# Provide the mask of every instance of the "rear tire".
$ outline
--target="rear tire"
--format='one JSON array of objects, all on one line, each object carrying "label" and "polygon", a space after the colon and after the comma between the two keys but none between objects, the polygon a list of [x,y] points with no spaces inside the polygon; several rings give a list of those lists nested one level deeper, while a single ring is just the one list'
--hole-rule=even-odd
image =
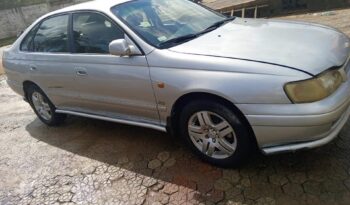
[{"label": "rear tire", "polygon": [[27,90],[26,95],[27,93],[27,98],[32,108],[40,120],[44,123],[49,126],[56,126],[62,124],[66,118],[66,114],[59,114],[55,112],[56,108],[45,94],[39,87],[33,85],[27,88]]},{"label": "rear tire", "polygon": [[180,114],[180,120],[179,124],[180,134],[188,145],[193,151],[197,155],[203,160],[217,166],[224,167],[236,167],[246,160],[255,148],[253,138],[250,134],[248,125],[241,119],[239,114],[226,106],[220,103],[213,101],[194,101],[189,103],[185,106]]}]

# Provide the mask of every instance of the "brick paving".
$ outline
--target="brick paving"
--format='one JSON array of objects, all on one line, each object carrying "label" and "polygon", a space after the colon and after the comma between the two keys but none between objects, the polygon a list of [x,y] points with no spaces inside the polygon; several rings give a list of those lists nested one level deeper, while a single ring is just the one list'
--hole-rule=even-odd
[{"label": "brick paving", "polygon": [[[44,125],[36,118],[28,105],[9,89],[4,80],[4,76],[0,77],[0,204],[155,204],[282,204],[350,204],[350,127],[349,122],[335,141],[321,148],[297,153],[272,156],[257,155],[239,169],[221,169],[204,163],[199,160],[176,139],[166,134],[147,129],[76,117],[69,117],[65,125],[55,128],[50,128]],[[346,32],[349,31],[349,22],[345,15],[350,15],[350,10],[342,10],[331,16],[306,15],[286,17],[290,19],[304,19],[310,21],[321,21],[338,27]]]}]

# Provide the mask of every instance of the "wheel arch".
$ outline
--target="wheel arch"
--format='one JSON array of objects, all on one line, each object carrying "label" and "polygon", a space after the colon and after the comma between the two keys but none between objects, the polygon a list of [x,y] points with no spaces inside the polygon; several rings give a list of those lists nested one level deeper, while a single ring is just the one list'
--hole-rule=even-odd
[{"label": "wheel arch", "polygon": [[29,80],[27,80],[23,82],[23,87],[24,97],[27,102],[29,102],[28,94],[27,91],[28,93],[28,88],[32,86],[34,86],[40,88],[37,84]]},{"label": "wheel arch", "polygon": [[178,98],[172,106],[170,115],[167,120],[167,128],[169,132],[173,135],[177,135],[179,116],[181,112],[181,109],[188,103],[194,100],[210,100],[218,102],[223,105],[224,105],[231,110],[239,115],[238,117],[243,120],[246,125],[248,125],[248,131],[258,149],[258,145],[255,134],[253,130],[251,125],[241,110],[233,103],[227,99],[223,97],[218,95],[205,92],[192,92],[183,95]]}]

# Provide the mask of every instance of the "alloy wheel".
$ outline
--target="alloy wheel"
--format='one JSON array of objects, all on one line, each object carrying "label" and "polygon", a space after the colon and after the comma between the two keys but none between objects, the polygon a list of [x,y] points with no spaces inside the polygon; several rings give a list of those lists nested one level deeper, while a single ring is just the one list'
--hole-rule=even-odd
[{"label": "alloy wheel", "polygon": [[219,159],[224,159],[229,157],[233,155],[237,147],[237,140],[236,135],[232,127],[227,120],[215,113],[207,111],[201,111],[197,112],[190,117],[188,124],[188,133],[192,142],[196,148],[204,154],[212,158]]},{"label": "alloy wheel", "polygon": [[40,116],[41,117],[46,120],[49,121],[51,120],[52,116],[51,110],[49,105],[45,97],[40,93],[35,91],[35,92],[32,93],[32,102],[35,109]]}]

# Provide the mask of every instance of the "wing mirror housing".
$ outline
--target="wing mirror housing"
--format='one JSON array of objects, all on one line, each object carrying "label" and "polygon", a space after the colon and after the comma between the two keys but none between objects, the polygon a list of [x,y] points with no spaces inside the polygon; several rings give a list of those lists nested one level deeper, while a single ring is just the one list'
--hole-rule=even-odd
[{"label": "wing mirror housing", "polygon": [[131,56],[137,54],[138,54],[135,50],[133,45],[129,45],[127,41],[124,39],[116,39],[118,40],[113,40],[109,45],[109,51],[111,55],[120,56]]}]

